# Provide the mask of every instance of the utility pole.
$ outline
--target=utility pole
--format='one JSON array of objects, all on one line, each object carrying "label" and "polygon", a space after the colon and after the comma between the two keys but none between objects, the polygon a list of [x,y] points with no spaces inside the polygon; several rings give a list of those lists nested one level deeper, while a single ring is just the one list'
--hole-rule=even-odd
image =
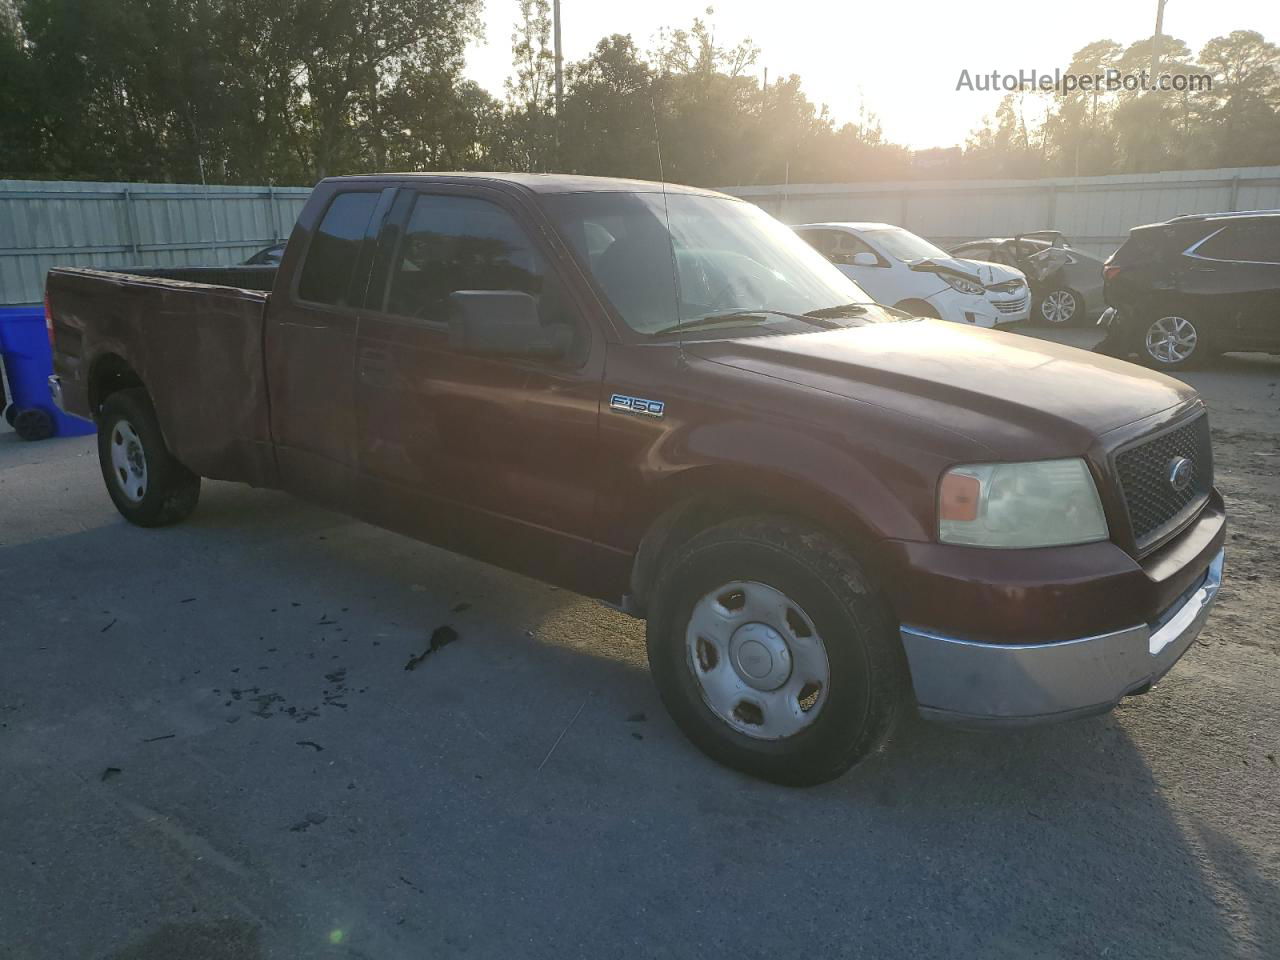
[{"label": "utility pole", "polygon": [[1151,73],[1153,82],[1158,74],[1162,42],[1163,16],[1167,0],[1157,0],[1157,14],[1153,41],[1151,63]]},{"label": "utility pole", "polygon": [[563,91],[561,27],[560,0],[554,0],[553,5],[554,62],[554,80],[555,104],[558,126],[562,108]]}]

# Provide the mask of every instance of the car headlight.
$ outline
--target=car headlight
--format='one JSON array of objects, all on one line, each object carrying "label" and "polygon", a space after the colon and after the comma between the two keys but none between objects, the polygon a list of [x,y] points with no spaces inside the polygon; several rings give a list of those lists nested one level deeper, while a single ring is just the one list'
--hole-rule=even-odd
[{"label": "car headlight", "polygon": [[945,274],[940,274],[947,284],[955,290],[962,293],[972,295],[981,295],[985,293],[987,289],[981,284],[955,275]]},{"label": "car headlight", "polygon": [[1002,548],[1048,547],[1107,540],[1109,532],[1096,486],[1084,460],[1077,458],[1018,463],[973,464],[955,467],[943,475],[939,490],[939,540],[945,543]]}]

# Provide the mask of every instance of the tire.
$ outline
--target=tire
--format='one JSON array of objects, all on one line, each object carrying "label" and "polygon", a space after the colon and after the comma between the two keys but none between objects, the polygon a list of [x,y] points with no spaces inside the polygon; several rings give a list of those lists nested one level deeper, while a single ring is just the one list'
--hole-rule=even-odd
[{"label": "tire", "polygon": [[1136,351],[1142,363],[1150,368],[1165,371],[1184,369],[1194,366],[1213,354],[1213,348],[1203,329],[1203,323],[1186,312],[1171,307],[1148,312],[1135,333]]},{"label": "tire", "polygon": [[1086,313],[1084,299],[1075,291],[1066,287],[1057,287],[1046,292],[1036,303],[1034,314],[1037,323],[1054,327],[1068,327],[1077,325]]},{"label": "tire", "polygon": [[98,450],[102,474],[109,494],[117,509],[130,522],[141,527],[154,527],[176,523],[186,518],[197,506],[201,479],[175,459],[165,444],[149,397],[143,388],[133,388],[112,393],[103,404],[99,419]]},{"label": "tire", "polygon": [[820,531],[780,518],[758,517],[730,521],[702,532],[674,551],[655,584],[647,627],[649,665],[664,704],[685,735],[708,756],[728,766],[764,780],[796,787],[818,784],[840,776],[879,747],[887,737],[909,692],[906,660],[888,605],[871,584],[852,555]]}]

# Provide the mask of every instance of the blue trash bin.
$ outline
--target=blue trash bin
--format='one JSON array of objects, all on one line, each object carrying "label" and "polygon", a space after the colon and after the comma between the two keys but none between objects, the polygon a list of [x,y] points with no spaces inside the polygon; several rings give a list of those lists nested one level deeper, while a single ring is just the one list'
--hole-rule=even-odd
[{"label": "blue trash bin", "polygon": [[33,439],[52,434],[66,436],[92,434],[97,430],[93,422],[64,414],[56,407],[48,386],[48,378],[52,373],[52,354],[48,340],[43,307],[0,307],[0,359],[3,363],[13,409],[6,411],[7,417],[20,434]]}]

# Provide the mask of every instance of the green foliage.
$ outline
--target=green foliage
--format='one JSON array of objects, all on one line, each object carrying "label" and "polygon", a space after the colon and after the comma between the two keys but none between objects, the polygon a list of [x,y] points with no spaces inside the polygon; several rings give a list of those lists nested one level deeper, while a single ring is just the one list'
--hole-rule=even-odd
[{"label": "green foliage", "polygon": [[[760,51],[750,39],[718,40],[711,8],[686,27],[660,31],[652,50],[641,52],[629,35],[605,36],[585,59],[565,65],[564,103],[555,105],[550,0],[521,0],[511,39],[513,71],[501,101],[463,77],[463,50],[479,32],[479,0],[0,0],[0,177],[305,184],[325,175],[383,170],[504,169],[658,178],[704,185],[955,177],[1029,177],[1280,163],[1280,49],[1255,31],[1236,31],[1208,42],[1197,56],[1175,37],[1160,38],[1161,70],[1210,75],[1212,91],[1021,93],[1008,95],[955,159],[918,171],[909,151],[886,141],[874,115],[838,127],[825,108],[809,100],[794,74],[763,85],[756,70]],[[1067,71],[1080,75],[1150,67],[1156,44],[1148,37],[1128,46],[1102,39],[1077,50]]]},{"label": "green foliage", "polygon": [[[1232,166],[1280,164],[1280,49],[1253,31],[1236,31],[1208,42],[1196,57],[1183,41],[1166,36],[1159,39],[1159,73],[1211,77],[1211,90],[1132,91],[1011,94],[1005,97],[995,117],[971,136],[962,166],[964,175],[1033,177],[1061,175],[1082,176]],[[1126,72],[1150,71],[1156,49],[1153,37],[1123,47],[1112,40],[1099,40],[1078,50],[1067,71],[1078,75],[1102,73],[1111,67]],[[1026,124],[1027,115],[1044,115],[1042,124]]]}]

